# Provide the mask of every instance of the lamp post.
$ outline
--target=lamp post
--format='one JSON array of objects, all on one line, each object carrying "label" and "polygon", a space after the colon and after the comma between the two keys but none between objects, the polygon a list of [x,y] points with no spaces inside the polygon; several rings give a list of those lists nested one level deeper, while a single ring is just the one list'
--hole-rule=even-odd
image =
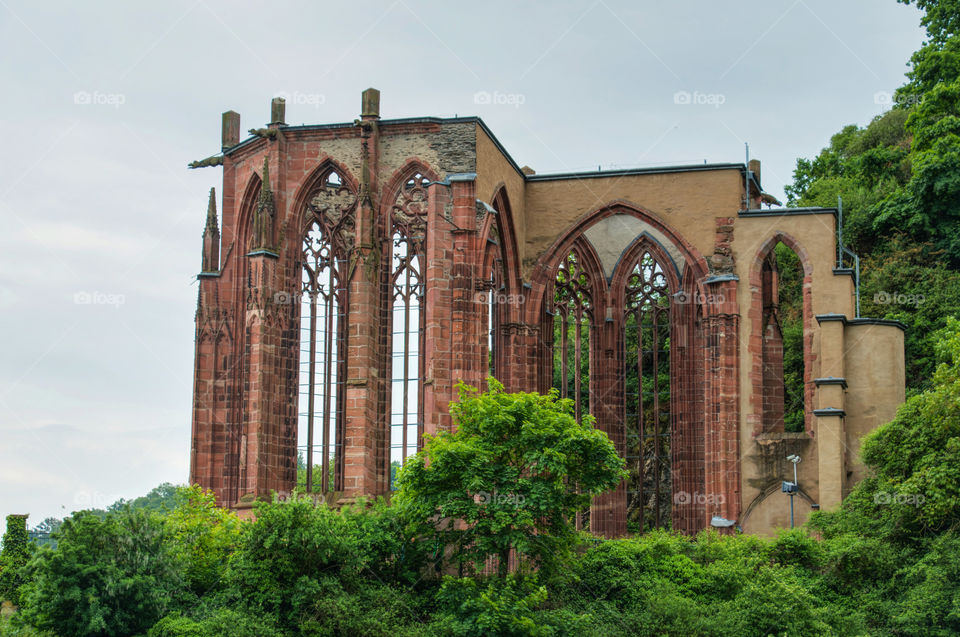
[{"label": "lamp post", "polygon": [[782,484],[782,492],[787,493],[790,498],[790,525],[791,529],[794,528],[794,497],[798,491],[797,465],[801,460],[800,456],[793,454],[787,457],[787,460],[793,464],[793,470],[794,478],[793,482],[783,481]]}]

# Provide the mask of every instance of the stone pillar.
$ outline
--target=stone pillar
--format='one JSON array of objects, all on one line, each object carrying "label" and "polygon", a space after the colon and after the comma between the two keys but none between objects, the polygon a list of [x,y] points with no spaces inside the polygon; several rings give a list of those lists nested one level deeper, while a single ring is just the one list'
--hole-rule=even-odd
[{"label": "stone pillar", "polygon": [[[448,404],[454,397],[453,341],[454,247],[455,238],[447,211],[453,207],[457,195],[456,190],[463,190],[461,182],[455,190],[453,182],[449,185],[437,183],[428,187],[429,205],[427,222],[426,261],[423,266],[425,278],[425,297],[423,343],[422,347],[424,376],[422,391],[423,399],[423,434],[434,434],[452,427]],[[463,285],[463,271],[458,285]]]},{"label": "stone pillar", "polygon": [[382,369],[389,375],[389,351],[385,351],[387,316],[389,302],[384,287],[390,284],[381,272],[384,258],[390,258],[384,247],[380,218],[379,181],[377,170],[379,151],[379,110],[370,105],[375,89],[369,89],[362,94],[362,119],[358,122],[361,132],[361,182],[357,210],[356,247],[351,257],[351,275],[349,281],[346,400],[345,411],[344,489],[346,498],[386,493],[389,488],[388,413],[389,407],[386,403],[387,381],[381,373]]},{"label": "stone pillar", "polygon": [[709,525],[714,515],[735,522],[740,514],[739,390],[739,313],[737,303],[738,276],[730,274],[711,276],[704,280],[705,295],[714,302],[704,304],[706,316],[703,322],[705,344],[704,397],[706,435],[704,449],[704,493],[700,495],[706,503],[704,525]]},{"label": "stone pillar", "polygon": [[274,97],[271,102],[271,115],[269,124],[273,126],[285,125],[285,109],[286,103],[284,98],[280,97]]},{"label": "stone pillar", "polygon": [[698,315],[701,308],[697,302],[696,281],[689,275],[681,285],[682,295],[674,296],[675,302],[671,304],[670,362],[671,394],[670,398],[672,449],[671,478],[673,495],[672,508],[672,529],[693,535],[702,528],[707,519],[705,499],[693,495],[704,494],[704,456],[705,434],[703,381],[705,365],[705,341],[699,331]]},{"label": "stone pillar", "polygon": [[202,268],[197,277],[199,282],[198,301],[196,314],[195,361],[191,454],[190,483],[213,489],[220,505],[232,505],[236,498],[237,474],[235,428],[229,424],[232,366],[232,361],[236,360],[230,325],[227,318],[231,313],[222,308],[229,300],[221,299],[221,281],[219,259],[220,237],[217,222],[214,189],[211,189],[203,240]]},{"label": "stone pillar", "polygon": [[[622,339],[623,325],[610,311],[606,316],[595,317],[595,323],[592,327],[595,338],[591,338],[590,365],[590,413],[596,417],[598,428],[606,433],[615,446],[617,453],[623,458],[626,454],[625,425],[624,350]],[[591,506],[590,521],[591,532],[610,538],[625,536],[627,532],[627,486],[625,481],[621,481],[616,490],[605,493],[595,498]]]},{"label": "stone pillar", "polygon": [[297,438],[295,409],[291,409],[291,401],[295,405],[296,395],[290,396],[291,389],[295,391],[296,385],[291,383],[284,365],[289,344],[285,339],[289,326],[290,303],[277,304],[279,258],[274,252],[261,249],[248,254],[250,272],[245,323],[246,339],[244,432],[239,453],[241,458],[239,496],[241,503],[270,496],[273,491],[284,493],[290,490],[296,483],[296,450]]},{"label": "stone pillar", "polygon": [[215,368],[214,336],[211,332],[209,318],[216,310],[211,300],[215,297],[216,278],[201,275],[196,314],[194,384],[191,448],[190,484],[200,484],[216,492],[219,504],[231,504],[224,501],[218,468],[218,458],[222,462],[224,435],[214,420],[214,390]]},{"label": "stone pillar", "polygon": [[[483,390],[487,387],[485,381],[488,371],[485,342],[487,336],[482,329],[483,323],[480,319],[488,313],[488,308],[476,285],[483,278],[479,272],[483,258],[482,248],[477,245],[479,238],[475,182],[475,174],[450,175],[452,203],[452,224],[451,234],[452,244],[451,329],[452,351],[456,354],[451,357],[451,371],[454,384],[460,381]],[[448,405],[442,405],[444,412],[449,410]]]},{"label": "stone pillar", "polygon": [[530,392],[539,391],[539,375],[543,364],[541,354],[541,326],[522,322],[500,324],[501,343],[505,353],[502,358],[504,369],[500,379],[508,392]]},{"label": "stone pillar", "polygon": [[223,151],[239,144],[240,138],[240,114],[232,110],[222,113],[221,145]]},{"label": "stone pillar", "polygon": [[[823,510],[834,509],[842,500],[846,477],[843,386],[838,383],[821,383],[817,389],[817,400],[815,409],[819,483],[819,504]],[[820,377],[844,379],[844,331],[846,316],[838,314],[826,314],[816,316],[820,329]]]}]

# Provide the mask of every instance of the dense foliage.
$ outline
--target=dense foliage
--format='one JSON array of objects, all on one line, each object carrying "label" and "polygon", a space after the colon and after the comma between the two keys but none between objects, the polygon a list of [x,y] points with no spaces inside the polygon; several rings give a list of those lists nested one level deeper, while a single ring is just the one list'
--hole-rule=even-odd
[{"label": "dense foliage", "polygon": [[793,184],[785,188],[790,204],[836,206],[839,195],[843,201],[845,242],[860,255],[862,267],[862,315],[900,320],[906,325],[907,384],[911,394],[930,386],[935,362],[933,333],[944,326],[948,317],[960,315],[960,106],[960,4],[955,0],[905,0],[923,9],[928,41],[911,57],[908,82],[894,93],[892,107],[863,128],[850,124],[837,133],[815,159],[798,159]]},{"label": "dense foliage", "polygon": [[[0,627],[2,635],[147,635],[151,637],[346,635],[597,635],[953,635],[960,630],[960,320],[953,319],[936,336],[939,365],[930,389],[910,398],[894,419],[864,440],[863,456],[872,471],[835,512],[814,514],[808,528],[785,531],[773,540],[705,532],[693,539],[661,531],[624,539],[605,540],[545,525],[537,533],[559,533],[556,558],[537,562],[549,568],[504,573],[482,558],[518,546],[517,523],[531,523],[523,506],[478,511],[477,489],[529,495],[531,504],[558,498],[566,525],[579,503],[572,500],[568,481],[538,481],[522,459],[548,458],[558,475],[569,468],[561,457],[606,459],[606,440],[592,428],[568,422],[570,404],[537,395],[467,392],[457,411],[465,434],[433,438],[419,460],[401,471],[395,502],[363,503],[335,511],[307,497],[257,505],[255,521],[242,522],[197,488],[179,488],[176,508],[165,513],[126,508],[102,516],[81,512],[63,521],[56,548],[40,548],[20,571],[25,580],[20,613]],[[484,572],[460,576],[458,548],[437,531],[440,516],[459,519],[453,530],[484,524],[484,537],[469,535],[474,566],[489,565]],[[525,454],[503,443],[517,437],[526,440]],[[567,473],[601,489],[607,478],[591,483],[580,473]],[[610,462],[604,475],[619,476],[619,464]],[[434,482],[431,470],[451,481]]]},{"label": "dense foliage", "polygon": [[587,508],[593,496],[615,487],[625,475],[624,463],[605,434],[593,428],[593,418],[585,415],[579,424],[574,416],[572,400],[527,393],[507,394],[496,380],[490,379],[490,393],[480,394],[473,388],[459,385],[460,401],[450,406],[457,427],[455,433],[443,432],[428,440],[425,450],[407,462],[400,472],[395,502],[413,523],[415,536],[437,543],[438,550],[455,562],[461,574],[466,566],[481,570],[487,559],[496,557],[501,577],[506,575],[511,552],[516,550],[516,557],[523,570],[553,568],[571,547],[577,535],[571,522],[577,512]]}]

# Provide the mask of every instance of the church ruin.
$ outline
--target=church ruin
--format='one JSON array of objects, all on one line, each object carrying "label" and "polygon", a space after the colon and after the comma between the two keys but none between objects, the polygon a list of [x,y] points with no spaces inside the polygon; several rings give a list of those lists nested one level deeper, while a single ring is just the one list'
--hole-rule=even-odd
[{"label": "church ruin", "polygon": [[[199,278],[190,481],[214,490],[220,504],[243,510],[258,499],[302,487],[335,502],[389,493],[395,468],[418,449],[423,435],[451,428],[449,406],[459,380],[480,388],[492,374],[510,391],[559,391],[580,415],[591,413],[625,458],[632,475],[617,491],[598,497],[585,517],[591,531],[611,537],[662,526],[692,533],[709,526],[737,525],[747,532],[764,533],[789,524],[789,502],[779,489],[793,474],[787,455],[800,455],[797,523],[815,508],[835,508],[864,471],[857,458],[860,436],[891,418],[904,398],[903,326],[896,322],[858,317],[854,271],[839,242],[837,209],[761,209],[760,162],[695,165],[542,175],[518,166],[479,117],[380,119],[378,90],[363,92],[361,117],[352,123],[292,126],[285,123],[285,103],[274,98],[270,123],[241,141],[239,114],[223,113],[222,152],[190,166],[223,166],[220,215],[211,189]],[[795,340],[800,392],[791,427],[785,390],[785,337],[778,312],[779,269],[773,252],[779,243],[795,254],[802,333]]]}]

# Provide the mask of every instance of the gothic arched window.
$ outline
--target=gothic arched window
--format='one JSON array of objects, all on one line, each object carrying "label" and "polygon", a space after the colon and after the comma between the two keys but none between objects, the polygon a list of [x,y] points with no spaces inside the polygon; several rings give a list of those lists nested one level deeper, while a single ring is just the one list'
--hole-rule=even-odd
[{"label": "gothic arched window", "polygon": [[627,279],[625,293],[624,342],[625,347],[626,457],[630,477],[628,483],[628,520],[639,532],[651,528],[669,527],[671,519],[671,437],[670,394],[670,295],[667,279],[662,267],[649,252],[643,252]]},{"label": "gothic arched window", "polygon": [[427,205],[426,178],[418,172],[411,175],[403,184],[393,206],[391,222],[391,265],[389,285],[390,301],[390,440],[391,489],[395,475],[395,469],[404,463],[407,457],[417,452],[423,428],[422,402],[423,360],[423,309],[425,298],[424,279]]},{"label": "gothic arched window", "polygon": [[805,379],[803,340],[803,267],[795,251],[783,242],[778,242],[765,258],[761,269],[762,331],[761,361],[762,367],[762,416],[763,430],[771,432],[799,432],[805,429]]},{"label": "gothic arched window", "polygon": [[320,185],[308,204],[308,222],[301,248],[300,334],[298,432],[298,483],[309,491],[339,491],[343,489],[345,433],[345,403],[347,312],[347,255],[353,240],[355,194],[344,185],[341,176],[330,170],[320,181]]},{"label": "gothic arched window", "polygon": [[589,392],[590,332],[592,305],[590,277],[585,272],[582,257],[575,249],[560,263],[554,283],[553,318],[553,386],[559,390],[560,397],[574,399],[575,415],[578,420],[589,410]]},{"label": "gothic arched window", "polygon": [[501,322],[502,304],[508,302],[504,280],[503,269],[502,246],[498,226],[498,220],[494,220],[490,228],[486,249],[486,254],[483,262],[485,270],[482,284],[486,294],[484,299],[487,335],[488,375],[496,378],[501,370],[498,358],[500,351],[498,340]]}]

